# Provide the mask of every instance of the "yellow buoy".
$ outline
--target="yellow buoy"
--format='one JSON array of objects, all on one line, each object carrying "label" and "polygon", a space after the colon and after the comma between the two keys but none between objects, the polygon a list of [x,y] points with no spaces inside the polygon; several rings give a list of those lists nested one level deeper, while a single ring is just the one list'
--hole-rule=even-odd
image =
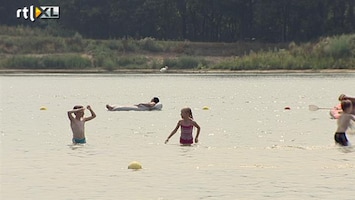
[{"label": "yellow buoy", "polygon": [[209,110],[209,107],[205,106],[201,109],[205,110]]},{"label": "yellow buoy", "polygon": [[39,110],[47,110],[47,108],[43,106],[39,108],[41,109]]},{"label": "yellow buoy", "polygon": [[136,161],[132,161],[128,166],[128,169],[136,169],[134,170],[142,169],[142,165],[140,163]]}]

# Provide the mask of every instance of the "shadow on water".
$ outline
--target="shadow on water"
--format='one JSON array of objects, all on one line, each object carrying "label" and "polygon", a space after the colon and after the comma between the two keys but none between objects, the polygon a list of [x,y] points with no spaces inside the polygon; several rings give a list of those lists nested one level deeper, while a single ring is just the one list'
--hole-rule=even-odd
[{"label": "shadow on water", "polygon": [[77,150],[85,147],[87,145],[85,144],[70,144],[68,145],[71,150]]}]

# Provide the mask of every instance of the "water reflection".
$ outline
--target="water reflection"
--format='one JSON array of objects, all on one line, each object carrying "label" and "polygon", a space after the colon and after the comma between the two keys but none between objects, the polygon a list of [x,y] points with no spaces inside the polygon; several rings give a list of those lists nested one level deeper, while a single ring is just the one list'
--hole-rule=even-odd
[{"label": "water reflection", "polygon": [[[337,123],[330,119],[327,111],[310,112],[307,107],[312,104],[327,107],[335,105],[340,93],[354,94],[354,74],[244,74],[240,75],[202,74],[152,74],[148,75],[134,74],[121,75],[117,74],[15,74],[1,75],[1,136],[1,199],[78,199],[78,190],[82,199],[169,199],[182,199],[182,194],[190,199],[214,198],[219,199],[288,199],[296,196],[302,199],[345,199],[354,195],[349,184],[355,181],[355,174],[350,172],[355,165],[355,160],[352,156],[353,148],[339,148],[334,145],[333,136]],[[78,103],[85,105],[90,104],[98,116],[86,126],[88,143],[84,145],[69,145],[72,136],[66,112]],[[190,146],[179,146],[179,132],[165,145],[164,141],[180,118],[180,109],[186,106],[193,108],[194,117],[202,128],[198,144]],[[159,112],[107,112],[105,108],[106,103],[130,104],[152,97],[158,95],[164,104],[163,110]],[[127,165],[136,159],[144,168],[137,173],[127,170]],[[40,106],[46,106],[46,111],[39,111]],[[354,137],[350,135],[349,140],[355,142]]]}]

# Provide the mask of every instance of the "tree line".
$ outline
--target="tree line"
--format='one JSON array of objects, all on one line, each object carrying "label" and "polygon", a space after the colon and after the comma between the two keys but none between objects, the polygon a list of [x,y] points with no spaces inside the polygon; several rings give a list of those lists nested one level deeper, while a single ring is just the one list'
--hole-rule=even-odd
[{"label": "tree line", "polygon": [[[20,25],[41,27],[54,30],[58,34],[63,34],[71,32],[76,32],[87,38],[100,39],[131,38],[138,39],[150,37],[160,40],[183,40],[207,42],[234,42],[238,41],[285,42],[293,41],[298,42],[309,41],[324,36],[346,34],[355,32],[355,0],[99,0],[40,0],[30,1],[22,0],[14,1],[0,0],[0,24],[13,26]],[[31,5],[58,5],[60,9],[60,20],[39,20],[32,22],[22,19],[16,19],[16,9]],[[13,10],[13,14],[8,13]]]}]

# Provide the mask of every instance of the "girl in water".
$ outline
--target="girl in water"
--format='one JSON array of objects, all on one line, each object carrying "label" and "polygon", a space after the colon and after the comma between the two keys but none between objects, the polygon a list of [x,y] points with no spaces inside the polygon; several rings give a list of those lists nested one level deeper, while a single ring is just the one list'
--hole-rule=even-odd
[{"label": "girl in water", "polygon": [[178,122],[175,128],[168,137],[165,142],[166,143],[168,142],[171,137],[175,134],[180,127],[181,127],[181,131],[180,142],[181,145],[189,145],[193,144],[193,137],[192,133],[193,131],[193,127],[196,127],[197,129],[197,133],[195,137],[195,143],[198,143],[198,139],[200,132],[200,127],[193,119],[192,112],[190,108],[183,108],[181,111],[181,115],[182,119],[178,121]]}]

